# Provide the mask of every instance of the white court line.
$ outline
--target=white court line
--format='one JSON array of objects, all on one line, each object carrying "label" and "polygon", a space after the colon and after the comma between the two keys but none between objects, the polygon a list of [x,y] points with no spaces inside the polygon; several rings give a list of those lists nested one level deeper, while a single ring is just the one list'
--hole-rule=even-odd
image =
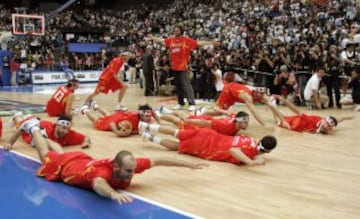
[{"label": "white court line", "polygon": [[[197,216],[195,215],[170,206],[157,202],[144,197],[142,197],[133,193],[125,191],[121,191],[123,192],[130,195],[135,198],[152,204],[169,210],[176,213],[195,219],[204,219],[203,217]],[[38,163],[41,163],[40,160],[34,158],[16,151],[12,150],[10,152],[26,158],[34,161]],[[0,145],[0,148],[4,149],[2,145]]]}]

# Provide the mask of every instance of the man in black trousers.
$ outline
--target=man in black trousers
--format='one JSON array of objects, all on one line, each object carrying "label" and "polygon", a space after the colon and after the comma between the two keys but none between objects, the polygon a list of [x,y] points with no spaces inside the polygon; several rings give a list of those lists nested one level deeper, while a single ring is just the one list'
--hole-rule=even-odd
[{"label": "man in black trousers", "polygon": [[153,82],[154,74],[154,61],[152,53],[152,48],[149,46],[147,46],[144,54],[143,57],[142,67],[145,81],[145,85],[144,94],[146,96],[153,96],[154,94],[154,80]]}]

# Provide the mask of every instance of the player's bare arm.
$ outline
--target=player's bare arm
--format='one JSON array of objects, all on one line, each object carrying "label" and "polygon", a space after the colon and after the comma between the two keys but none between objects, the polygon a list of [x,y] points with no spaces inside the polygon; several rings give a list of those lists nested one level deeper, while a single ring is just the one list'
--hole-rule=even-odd
[{"label": "player's bare arm", "polygon": [[151,40],[155,42],[164,44],[165,42],[166,41],[162,38],[153,36],[152,34],[148,34],[147,37]]},{"label": "player's bare arm", "polygon": [[158,158],[154,158],[152,159],[151,160],[151,167],[160,166],[169,166],[184,167],[192,169],[202,169],[205,167],[206,167],[210,165],[208,163],[200,162],[190,162],[182,160],[170,159]]},{"label": "player's bare arm", "polygon": [[258,122],[263,126],[265,126],[265,124],[260,115],[256,112],[252,97],[248,94],[244,92],[242,92],[239,94],[240,98],[242,98],[245,102],[245,103],[250,111],[251,113]]},{"label": "player's bare arm", "polygon": [[113,132],[118,136],[121,134],[117,127],[118,126],[114,123],[116,122],[110,122],[109,126],[112,131]]},{"label": "player's bare arm", "polygon": [[231,148],[229,151],[230,155],[232,156],[239,161],[247,165],[261,165],[265,164],[265,160],[263,158],[259,157],[258,158],[253,160],[251,159],[242,152],[241,149],[237,148]]},{"label": "player's bare arm", "polygon": [[232,113],[226,110],[221,109],[215,106],[212,106],[213,111],[214,111],[219,114],[222,115],[230,116],[231,114]]},{"label": "player's bare arm", "polygon": [[346,120],[350,120],[354,119],[354,115],[348,115],[350,116],[345,116],[338,118],[338,123],[342,122]]},{"label": "player's bare arm", "polygon": [[67,98],[67,101],[65,111],[66,116],[71,116],[73,114],[72,111],[72,107],[75,100],[75,96],[74,94],[70,94]]},{"label": "player's bare arm", "polygon": [[122,68],[120,68],[118,73],[113,75],[113,76],[115,79],[116,80],[120,83],[125,85],[121,77],[119,76],[122,74],[118,74],[122,71]]},{"label": "player's bare arm", "polygon": [[87,136],[86,136],[83,143],[82,142],[81,148],[84,149],[89,148],[91,145],[91,139]]},{"label": "player's bare arm", "polygon": [[211,121],[196,119],[185,119],[185,123],[194,125],[199,126],[206,127],[210,127],[211,125]]},{"label": "player's bare arm", "polygon": [[197,45],[199,46],[212,45],[216,46],[220,45],[220,42],[216,41],[197,41]]},{"label": "player's bare arm", "polygon": [[118,201],[120,204],[123,203],[128,203],[133,201],[133,199],[129,196],[126,194],[120,192],[122,191],[117,191],[112,188],[107,182],[106,180],[100,177],[96,177],[93,181],[93,190],[98,194],[103,197]]},{"label": "player's bare arm", "polygon": [[14,133],[10,136],[8,143],[4,145],[4,149],[7,150],[11,150],[13,147],[13,145],[16,141],[21,135],[21,131],[20,129],[16,129]]}]

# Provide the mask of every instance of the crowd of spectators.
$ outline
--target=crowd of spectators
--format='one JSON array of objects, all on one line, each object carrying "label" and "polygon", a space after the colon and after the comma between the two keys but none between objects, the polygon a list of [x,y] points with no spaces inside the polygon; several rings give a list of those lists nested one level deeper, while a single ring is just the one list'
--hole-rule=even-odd
[{"label": "crowd of spectators", "polygon": [[[145,40],[148,33],[162,37],[171,36],[173,25],[182,25],[186,35],[196,39],[207,40],[217,40],[222,44],[216,47],[210,46],[199,48],[193,52],[191,60],[194,90],[197,96],[206,99],[213,99],[220,88],[215,86],[216,78],[213,70],[218,66],[226,80],[235,80],[249,83],[256,86],[266,86],[270,94],[291,94],[300,103],[303,98],[302,94],[307,81],[315,70],[320,68],[324,69],[326,74],[324,82],[327,83],[328,93],[334,89],[336,95],[342,83],[331,83],[333,77],[337,79],[344,73],[350,76],[348,69],[355,70],[360,62],[359,6],[356,0],[293,0],[289,1],[267,0],[263,1],[211,0],[176,0],[158,5],[150,5],[142,4],[127,10],[99,9],[81,9],[74,6],[66,10],[47,23],[45,37],[29,37],[18,43],[13,49],[25,49],[34,56],[39,57],[37,62],[39,66],[43,66],[53,57],[52,52],[54,48],[64,46],[68,41],[60,31],[65,28],[83,28],[94,27],[107,29],[103,34],[89,35],[77,35],[71,40],[78,42],[97,42],[106,43],[110,46],[119,41],[124,41],[137,56],[142,56],[141,48],[152,47],[157,75],[155,82],[157,88],[172,80],[164,80],[164,66],[167,62],[161,60],[166,59],[166,49],[161,45]],[[76,69],[76,58],[80,64],[90,60],[99,60],[99,56],[95,54],[68,54],[71,66]],[[1,27],[7,29],[11,28],[9,17],[10,11],[6,9],[1,9]],[[35,42],[39,45],[36,52],[31,52],[30,45]],[[338,96],[335,104],[330,101],[330,105],[338,105]],[[346,87],[343,82],[342,91],[346,92]],[[169,78],[173,77],[167,72]]]}]

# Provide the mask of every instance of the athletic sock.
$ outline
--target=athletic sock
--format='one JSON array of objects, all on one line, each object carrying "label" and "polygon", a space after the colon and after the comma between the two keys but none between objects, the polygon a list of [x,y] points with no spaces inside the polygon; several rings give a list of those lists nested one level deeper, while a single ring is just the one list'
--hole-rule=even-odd
[{"label": "athletic sock", "polygon": [[149,126],[149,130],[152,132],[158,132],[160,127],[160,125],[156,124],[150,124]]}]

